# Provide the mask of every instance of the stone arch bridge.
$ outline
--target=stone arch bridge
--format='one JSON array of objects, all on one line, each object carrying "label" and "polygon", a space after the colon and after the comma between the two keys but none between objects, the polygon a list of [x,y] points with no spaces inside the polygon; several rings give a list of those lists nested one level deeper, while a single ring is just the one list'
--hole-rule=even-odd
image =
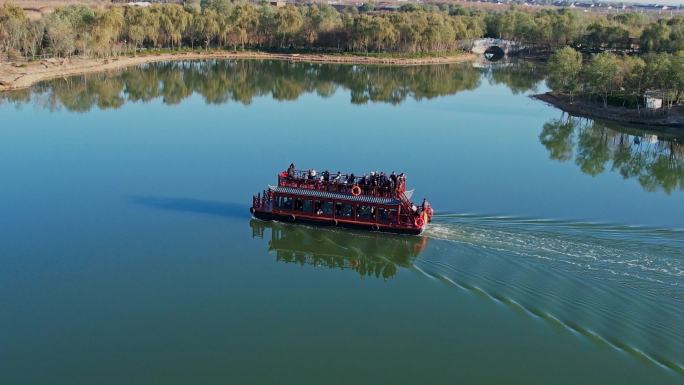
[{"label": "stone arch bridge", "polygon": [[472,53],[484,55],[489,53],[502,56],[506,56],[518,53],[525,48],[521,43],[514,41],[502,39],[488,38],[483,38],[481,39],[477,39],[472,42],[471,51]]}]

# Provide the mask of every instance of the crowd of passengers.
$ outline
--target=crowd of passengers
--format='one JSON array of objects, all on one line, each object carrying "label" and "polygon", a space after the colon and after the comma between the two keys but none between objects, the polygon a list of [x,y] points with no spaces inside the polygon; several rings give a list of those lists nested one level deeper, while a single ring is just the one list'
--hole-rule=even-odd
[{"label": "crowd of passengers", "polygon": [[395,190],[404,191],[406,183],[406,177],[404,173],[397,174],[393,171],[388,175],[383,172],[373,171],[360,177],[355,176],[354,173],[344,175],[339,171],[333,175],[327,170],[319,174],[315,169],[311,169],[304,173],[297,173],[294,164],[290,164],[286,172],[286,176],[288,180],[299,185],[313,183],[328,187],[328,190],[336,190],[342,192],[348,192],[352,186],[357,185],[361,188],[363,194],[368,194],[384,196],[391,196]]}]

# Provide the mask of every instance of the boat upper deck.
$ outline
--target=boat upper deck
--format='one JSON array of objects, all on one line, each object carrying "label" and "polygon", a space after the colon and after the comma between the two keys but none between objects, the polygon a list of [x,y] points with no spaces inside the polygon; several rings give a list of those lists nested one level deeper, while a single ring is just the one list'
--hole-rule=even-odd
[{"label": "boat upper deck", "polygon": [[289,169],[278,174],[278,188],[291,188],[304,191],[311,190],[328,193],[343,194],[347,199],[350,195],[356,197],[385,198],[399,201],[403,198],[410,198],[410,192],[408,192],[409,197],[405,197],[406,189],[406,180],[403,174],[396,175],[393,173],[388,176],[383,173],[373,173],[359,177],[352,174],[343,174],[339,173],[331,174],[326,171],[319,174],[312,170],[305,171]]}]

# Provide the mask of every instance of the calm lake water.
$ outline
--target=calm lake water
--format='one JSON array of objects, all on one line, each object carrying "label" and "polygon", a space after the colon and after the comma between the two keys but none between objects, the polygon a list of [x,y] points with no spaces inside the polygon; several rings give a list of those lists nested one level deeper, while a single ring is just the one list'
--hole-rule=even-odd
[{"label": "calm lake water", "polygon": [[[684,382],[684,145],[680,134],[660,134],[570,117],[527,96],[544,91],[543,70],[527,63],[485,69],[464,65],[401,68],[256,61],[207,61],[151,64],[119,72],[49,81],[26,91],[0,95],[0,384],[455,384],[680,384]],[[261,222],[249,218],[250,196],[266,187],[292,161],[300,168],[362,173],[372,170],[405,171],[418,201],[427,196],[438,213],[424,237],[381,235]]]}]

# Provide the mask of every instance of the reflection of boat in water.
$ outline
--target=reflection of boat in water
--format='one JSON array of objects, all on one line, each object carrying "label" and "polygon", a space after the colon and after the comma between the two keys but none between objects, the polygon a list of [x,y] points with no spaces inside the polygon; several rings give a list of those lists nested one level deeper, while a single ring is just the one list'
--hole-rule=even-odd
[{"label": "reflection of boat in water", "polygon": [[252,236],[256,238],[264,238],[266,228],[270,230],[271,236],[269,243],[269,251],[275,252],[277,261],[288,263],[306,264],[337,269],[351,269],[358,272],[362,276],[373,276],[387,279],[393,277],[400,267],[405,268],[410,268],[414,259],[427,246],[428,238],[424,237],[411,237],[372,233],[366,233],[344,232],[305,226],[296,226],[275,222],[266,222],[258,220],[251,220]]}]

